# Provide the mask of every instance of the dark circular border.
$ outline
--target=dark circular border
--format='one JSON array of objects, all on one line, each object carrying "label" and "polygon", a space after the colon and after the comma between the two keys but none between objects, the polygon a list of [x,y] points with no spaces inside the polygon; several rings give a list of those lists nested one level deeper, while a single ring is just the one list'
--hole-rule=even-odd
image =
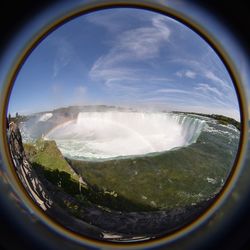
[{"label": "dark circular border", "polygon": [[[15,188],[18,193],[22,198],[23,202],[33,209],[38,216],[55,230],[77,241],[94,246],[106,246],[123,248],[144,246],[151,247],[160,244],[165,244],[178,239],[184,235],[192,231],[210,218],[213,213],[218,209],[227,198],[235,183],[239,176],[243,160],[243,156],[246,152],[247,142],[247,103],[241,79],[234,65],[229,56],[217,40],[202,27],[193,20],[172,8],[163,4],[146,1],[114,1],[102,1],[84,4],[79,9],[79,7],[66,13],[50,25],[45,27],[30,41],[17,59],[15,66],[9,73],[8,80],[4,92],[4,98],[1,112],[2,116],[1,123],[1,143],[4,147],[3,155],[5,161],[10,167],[8,173]],[[241,123],[242,121],[240,144],[233,169],[217,199],[205,213],[192,223],[175,232],[160,238],[148,241],[141,242],[123,243],[124,244],[110,242],[98,241],[80,236],[65,229],[43,214],[43,213],[34,203],[24,189],[17,176],[13,167],[7,144],[6,135],[6,126],[5,119],[8,102],[12,87],[19,72],[24,62],[35,47],[50,33],[58,27],[78,16],[103,9],[112,8],[122,8],[120,7],[145,9],[159,13],[170,17],[182,23],[193,30],[205,40],[214,50],[220,58],[226,67],[234,83],[235,89],[238,97],[241,115]]]}]

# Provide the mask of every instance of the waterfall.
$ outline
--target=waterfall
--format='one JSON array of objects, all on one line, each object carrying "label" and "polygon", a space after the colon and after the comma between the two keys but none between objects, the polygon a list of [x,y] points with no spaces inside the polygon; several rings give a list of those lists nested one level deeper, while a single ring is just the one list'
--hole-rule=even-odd
[{"label": "waterfall", "polygon": [[56,140],[57,144],[64,155],[68,157],[77,158],[85,157],[92,158],[107,158],[120,156],[139,155],[155,152],[160,152],[172,149],[178,147],[186,146],[196,141],[205,123],[199,119],[186,115],[158,112],[153,113],[145,112],[107,111],[105,112],[80,112],[76,120],[65,123],[54,128],[46,136],[46,138]]},{"label": "waterfall", "polygon": [[205,122],[205,121],[188,115],[180,114],[175,114],[171,116],[174,119],[182,126],[182,135],[185,137],[186,145],[196,142],[200,134],[206,123]]}]

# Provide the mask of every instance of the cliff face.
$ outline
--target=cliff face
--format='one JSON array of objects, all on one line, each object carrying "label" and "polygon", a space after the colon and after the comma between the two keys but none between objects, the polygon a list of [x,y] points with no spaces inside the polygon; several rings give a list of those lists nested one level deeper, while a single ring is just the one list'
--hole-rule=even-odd
[{"label": "cliff face", "polygon": [[49,193],[41,182],[38,178],[35,172],[28,161],[25,154],[20,131],[17,125],[12,121],[9,125],[8,135],[10,151],[16,171],[19,178],[26,190],[30,196],[44,211],[51,207],[52,203],[52,199],[49,197]]}]

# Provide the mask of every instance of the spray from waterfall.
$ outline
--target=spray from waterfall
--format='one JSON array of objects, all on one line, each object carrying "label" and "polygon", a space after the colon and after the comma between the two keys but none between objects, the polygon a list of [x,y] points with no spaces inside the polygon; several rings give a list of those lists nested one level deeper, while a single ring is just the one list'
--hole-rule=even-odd
[{"label": "spray from waterfall", "polygon": [[161,152],[180,147],[186,146],[196,141],[205,123],[199,119],[180,114],[162,113],[163,112],[155,113],[133,112],[106,111],[108,112],[81,112],[76,120],[58,126],[50,131],[46,136],[47,139],[52,139],[56,141],[58,146],[65,156],[75,158],[98,158],[100,159],[113,157],[135,155],[141,155],[156,152]]}]

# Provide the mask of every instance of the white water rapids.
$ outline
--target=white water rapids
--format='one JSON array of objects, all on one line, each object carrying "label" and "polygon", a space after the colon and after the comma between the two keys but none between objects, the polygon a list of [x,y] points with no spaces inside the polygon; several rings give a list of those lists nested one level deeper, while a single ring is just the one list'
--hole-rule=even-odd
[{"label": "white water rapids", "polygon": [[44,137],[47,139],[55,140],[59,148],[66,157],[77,158],[89,158],[100,159],[120,156],[139,155],[155,152],[160,152],[188,145],[196,141],[205,123],[198,119],[178,114],[162,113],[125,112],[112,111],[106,112],[82,112],[78,114],[78,118],[74,121],[70,121],[54,128]]}]

